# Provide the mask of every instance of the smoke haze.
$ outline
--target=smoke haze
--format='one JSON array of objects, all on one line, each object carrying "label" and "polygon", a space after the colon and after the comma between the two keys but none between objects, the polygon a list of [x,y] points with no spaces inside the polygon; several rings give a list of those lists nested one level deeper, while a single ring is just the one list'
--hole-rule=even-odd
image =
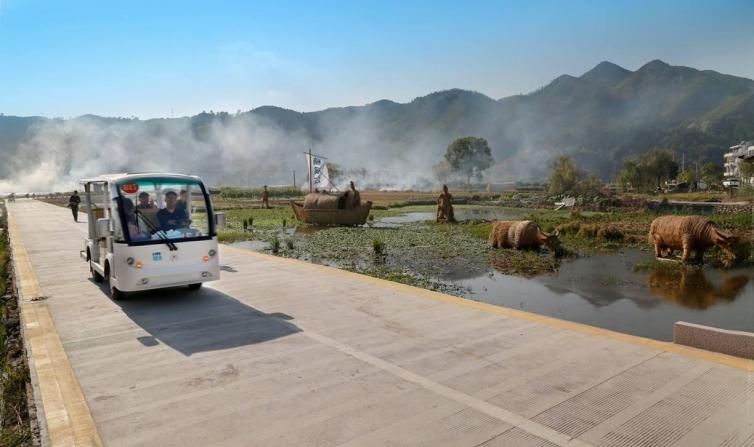
[{"label": "smoke haze", "polygon": [[200,175],[210,186],[292,185],[294,170],[299,187],[307,181],[304,153],[309,149],[339,165],[344,175],[334,182],[340,187],[353,179],[361,189],[436,189],[450,178],[436,178],[432,168],[442,160],[446,148],[456,137],[473,136],[488,139],[496,164],[485,173],[484,181],[494,182],[544,180],[552,160],[559,154],[571,155],[579,167],[607,181],[616,174],[624,159],[654,148],[666,149],[699,165],[709,160],[719,164],[729,145],[754,137],[754,81],[709,71],[673,66],[655,59],[634,72],[604,61],[580,77],[564,75],[534,93],[495,100],[479,93],[455,89],[433,93],[404,104],[383,100],[368,105],[302,113],[267,105],[238,115],[206,113],[187,118],[140,120],[85,116],[69,120],[0,116],[0,192],[43,192],[74,189],[79,179],[114,172],[168,171]]},{"label": "smoke haze", "polygon": [[127,172],[177,172],[199,175],[210,185],[236,186],[289,185],[293,183],[294,169],[299,186],[306,182],[306,166],[303,153],[310,148],[340,166],[345,175],[337,181],[339,187],[353,178],[362,188],[373,187],[394,189],[427,188],[433,185],[431,166],[439,161],[448,142],[443,138],[429,134],[419,136],[411,143],[411,150],[397,150],[387,145],[373,122],[361,115],[347,120],[322,120],[315,135],[303,128],[286,129],[272,120],[247,112],[237,116],[205,114],[190,119],[156,120],[146,121],[102,118],[89,116],[68,120],[41,120],[28,129],[27,136],[7,160],[0,181],[0,192],[29,191],[36,192],[74,190],[78,180],[106,173]]}]

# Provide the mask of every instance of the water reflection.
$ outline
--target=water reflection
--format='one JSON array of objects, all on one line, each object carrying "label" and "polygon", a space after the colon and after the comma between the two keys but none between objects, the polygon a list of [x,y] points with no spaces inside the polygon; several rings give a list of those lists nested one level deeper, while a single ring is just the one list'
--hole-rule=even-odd
[{"label": "water reflection", "polygon": [[690,269],[684,273],[671,273],[636,271],[632,268],[638,263],[653,260],[653,252],[634,249],[628,249],[615,253],[607,253],[564,260],[556,272],[526,277],[507,275],[495,269],[497,263],[490,261],[492,268],[488,274],[459,281],[459,285],[470,288],[464,296],[483,301],[642,336],[671,341],[673,324],[677,321],[685,321],[733,330],[754,331],[754,281],[750,281],[752,269],[747,267],[723,271],[711,268]]},{"label": "water reflection", "polygon": [[663,298],[693,309],[706,309],[721,300],[731,302],[741,293],[749,282],[749,278],[744,275],[740,275],[724,278],[722,284],[718,287],[708,280],[701,268],[688,271],[677,272],[653,271],[648,277],[648,285],[653,295]]},{"label": "water reflection", "polygon": [[[459,208],[455,209],[455,218],[460,221],[471,220],[498,220],[511,219],[516,216],[521,215],[521,211],[515,211],[491,207],[487,208]],[[434,221],[436,216],[434,212],[409,212],[394,216],[385,217],[378,220],[377,224],[387,224],[391,225],[430,221]]]}]

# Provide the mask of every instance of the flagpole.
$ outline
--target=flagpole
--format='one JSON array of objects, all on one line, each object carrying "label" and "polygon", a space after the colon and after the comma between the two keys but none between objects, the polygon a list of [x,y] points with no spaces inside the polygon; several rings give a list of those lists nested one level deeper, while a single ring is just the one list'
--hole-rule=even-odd
[{"label": "flagpole", "polygon": [[311,148],[309,148],[308,157],[308,170],[309,174],[310,194],[312,191],[313,180],[312,178],[313,174],[312,169],[312,157]]}]

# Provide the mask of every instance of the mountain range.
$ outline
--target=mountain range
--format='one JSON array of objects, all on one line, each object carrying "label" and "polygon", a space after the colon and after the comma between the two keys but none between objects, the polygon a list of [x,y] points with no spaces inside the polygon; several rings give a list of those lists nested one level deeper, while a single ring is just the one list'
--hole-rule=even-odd
[{"label": "mountain range", "polygon": [[[117,145],[126,155],[130,149],[142,154],[141,158],[115,157],[95,169],[130,170],[150,151],[142,152],[151,145],[171,153],[170,165],[155,163],[137,168],[173,168],[206,170],[211,175],[236,159],[259,167],[251,177],[264,182],[274,173],[302,167],[299,153],[311,147],[330,156],[347,169],[388,172],[399,167],[423,171],[425,181],[430,181],[430,168],[441,159],[447,145],[457,137],[471,135],[488,139],[497,165],[490,170],[490,180],[531,180],[543,178],[555,154],[570,154],[581,167],[607,180],[616,173],[625,158],[656,148],[669,150],[691,162],[722,161],[722,155],[730,145],[754,137],[754,80],[652,60],[633,72],[610,62],[602,62],[580,76],[563,75],[530,94],[494,99],[477,92],[456,89],[431,93],[404,104],[383,100],[361,106],[344,107],[304,113],[273,106],[263,106],[240,114],[206,113],[184,118],[143,120],[101,117],[89,115],[67,120],[32,117],[0,116],[0,157],[32,163],[43,162],[49,144],[58,157],[81,150],[79,146],[96,144],[107,152],[109,144]],[[174,154],[185,149],[197,153],[197,166],[176,163]],[[0,163],[0,178],[12,179],[26,165]],[[97,148],[89,148],[84,153],[96,157]],[[128,134],[139,141],[123,141]],[[95,138],[85,132],[99,132]],[[75,154],[71,165],[77,165]]]}]

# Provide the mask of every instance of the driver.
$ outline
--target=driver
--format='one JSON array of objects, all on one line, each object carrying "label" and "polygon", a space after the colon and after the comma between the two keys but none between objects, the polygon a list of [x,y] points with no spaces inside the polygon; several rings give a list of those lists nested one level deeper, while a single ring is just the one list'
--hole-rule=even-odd
[{"label": "driver", "polygon": [[156,215],[159,223],[159,228],[164,231],[173,230],[187,227],[189,222],[187,211],[181,208],[176,208],[178,195],[173,191],[168,191],[165,195],[165,208],[159,210]]},{"label": "driver", "polygon": [[138,197],[138,203],[136,207],[138,209],[151,209],[155,207],[153,202],[150,197],[149,193],[143,190]]}]

